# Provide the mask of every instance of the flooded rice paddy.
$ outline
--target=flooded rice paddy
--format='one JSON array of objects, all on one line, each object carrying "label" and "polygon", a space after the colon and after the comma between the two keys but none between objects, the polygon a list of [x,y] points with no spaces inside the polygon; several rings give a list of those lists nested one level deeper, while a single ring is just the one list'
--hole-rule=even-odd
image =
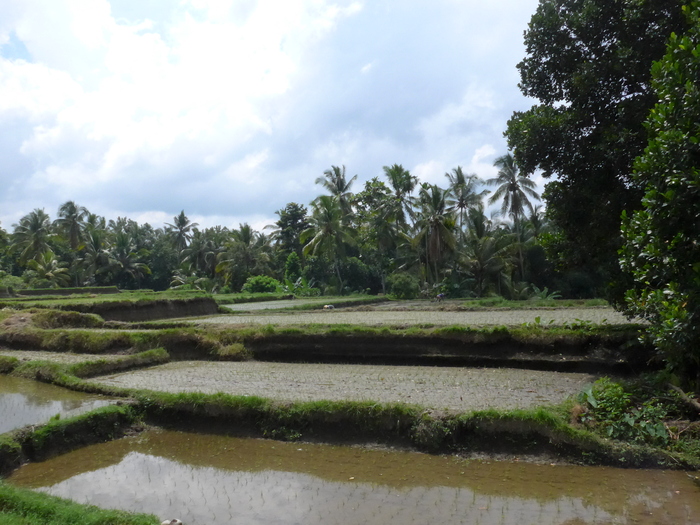
[{"label": "flooded rice paddy", "polygon": [[9,477],[11,483],[103,507],[153,513],[162,519],[178,517],[187,525],[259,524],[390,525],[447,524],[516,525],[645,524],[700,525],[700,489],[682,472],[652,471],[505,462],[482,462],[408,452],[280,442],[156,430],[109,443],[91,446],[41,463],[26,465]]},{"label": "flooded rice paddy", "polygon": [[113,401],[103,396],[92,395],[75,392],[59,387],[25,379],[0,374],[0,434],[27,425],[45,423],[58,414],[62,417],[71,417],[109,404]]}]

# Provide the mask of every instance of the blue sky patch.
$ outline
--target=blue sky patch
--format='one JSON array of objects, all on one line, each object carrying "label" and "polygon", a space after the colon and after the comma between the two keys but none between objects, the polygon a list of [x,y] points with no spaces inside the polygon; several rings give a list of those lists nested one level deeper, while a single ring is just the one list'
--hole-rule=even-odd
[{"label": "blue sky patch", "polygon": [[5,58],[12,60],[24,60],[28,62],[32,62],[32,58],[31,55],[24,44],[17,36],[14,31],[9,33],[9,41],[0,47],[0,55]]}]

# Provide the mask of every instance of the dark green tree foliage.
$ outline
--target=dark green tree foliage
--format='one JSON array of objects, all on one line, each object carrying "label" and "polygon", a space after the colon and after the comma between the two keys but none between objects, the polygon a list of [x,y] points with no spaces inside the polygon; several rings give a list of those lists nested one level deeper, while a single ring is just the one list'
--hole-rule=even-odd
[{"label": "dark green tree foliage", "polygon": [[49,242],[53,236],[52,225],[49,215],[42,209],[36,209],[20,219],[19,223],[14,225],[12,247],[19,255],[19,260],[21,264],[25,264],[29,260],[40,256],[51,249]]},{"label": "dark green tree foliage", "polygon": [[242,292],[247,293],[259,293],[274,292],[281,286],[278,280],[271,277],[263,275],[254,276],[248,277],[242,288]]},{"label": "dark green tree foliage", "polygon": [[386,292],[385,278],[392,270],[396,258],[401,226],[397,221],[397,202],[388,186],[376,177],[365,183],[364,190],[354,195],[352,204],[355,211],[354,219],[358,245],[359,256],[369,268],[370,274],[379,280],[375,283],[372,278],[364,287],[376,292]]},{"label": "dark green tree foliage", "polygon": [[405,273],[396,273],[389,277],[388,282],[389,289],[391,294],[398,299],[412,299],[418,297],[420,293],[420,286],[417,278],[412,275]]},{"label": "dark green tree foliage", "polygon": [[148,265],[152,273],[147,276],[144,286],[156,290],[164,290],[168,288],[172,279],[173,271],[177,268],[178,260],[178,255],[173,245],[171,237],[163,232],[159,229],[154,241],[150,259]]},{"label": "dark green tree foliage", "polygon": [[625,243],[621,253],[622,266],[634,275],[635,285],[627,294],[628,312],[648,319],[652,324],[649,332],[657,348],[669,367],[687,387],[700,389],[700,111],[700,2],[694,1],[690,7],[684,8],[691,26],[685,35],[672,35],[664,58],[653,66],[653,83],[659,102],[651,112],[648,122],[650,141],[644,153],[635,163],[634,183],[644,188],[643,209],[632,214],[623,226]]},{"label": "dark green tree foliage", "polygon": [[285,279],[294,282],[298,280],[301,277],[302,269],[301,261],[299,257],[296,252],[291,252],[288,256],[285,263]]},{"label": "dark green tree foliage", "polygon": [[423,183],[419,194],[420,214],[421,218],[417,223],[419,230],[418,236],[424,244],[428,270],[427,279],[429,283],[434,284],[439,281],[439,268],[444,257],[456,249],[456,239],[454,233],[456,223],[454,214],[447,204],[448,192],[435,185]]},{"label": "dark green tree foliage", "polygon": [[314,202],[314,210],[310,220],[310,227],[302,233],[301,241],[306,243],[303,251],[305,256],[313,255],[321,257],[327,257],[333,264],[337,279],[336,289],[338,293],[342,293],[344,285],[341,273],[341,262],[346,258],[348,246],[356,244],[349,229],[345,227],[344,220],[346,216],[343,212],[339,199],[334,196],[321,195]]},{"label": "dark green tree foliage", "polygon": [[394,199],[387,214],[393,216],[397,223],[404,226],[407,225],[407,216],[413,220],[412,200],[411,195],[418,183],[418,178],[412,174],[401,165],[395,164],[391,166],[384,166],[383,170],[389,182]]},{"label": "dark green tree foliage", "polygon": [[173,244],[178,253],[182,252],[188,245],[192,237],[193,229],[197,227],[199,223],[192,223],[182,210],[180,214],[173,217],[173,224],[166,223],[166,227],[172,238]]},{"label": "dark green tree foliage", "polygon": [[300,240],[301,233],[309,227],[306,207],[293,202],[290,202],[286,207],[275,212],[279,216],[279,220],[275,222],[276,229],[273,234],[278,246],[285,255],[285,257],[293,251],[300,257],[302,256],[302,250],[303,246]]},{"label": "dark green tree foliage", "polygon": [[682,31],[685,25],[681,12],[681,3],[676,0],[542,0],[525,33],[526,57],[518,66],[521,76],[520,88],[523,93],[540,101],[528,111],[515,113],[508,124],[506,135],[519,167],[526,175],[540,169],[545,177],[556,176],[558,180],[548,183],[544,194],[549,217],[561,234],[557,246],[563,259],[571,266],[593,269],[601,268],[607,277],[623,283],[617,260],[617,252],[621,244],[619,232],[621,211],[639,208],[643,191],[637,181],[631,177],[633,159],[642,153],[647,143],[647,133],[643,123],[656,100],[650,84],[651,63],[663,56],[667,39],[672,31]]},{"label": "dark green tree foliage", "polygon": [[67,239],[72,250],[77,250],[82,239],[83,229],[83,221],[89,212],[85,207],[79,206],[73,201],[68,201],[59,207],[58,214],[58,218],[54,222],[54,227]]},{"label": "dark green tree foliage", "polygon": [[342,167],[332,166],[330,170],[324,171],[324,177],[317,178],[315,182],[321,185],[329,192],[331,196],[336,198],[343,214],[343,219],[346,223],[352,213],[351,201],[352,195],[350,189],[358,176],[354,175],[349,181],[346,177],[346,169],[344,165]]}]

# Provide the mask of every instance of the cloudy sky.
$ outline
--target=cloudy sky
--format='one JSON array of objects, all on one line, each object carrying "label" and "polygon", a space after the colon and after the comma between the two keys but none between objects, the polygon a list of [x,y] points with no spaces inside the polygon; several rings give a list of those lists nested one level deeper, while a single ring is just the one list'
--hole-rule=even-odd
[{"label": "cloudy sky", "polygon": [[159,227],[182,210],[201,226],[250,224],[258,229],[275,220],[274,212],[290,202],[308,204],[321,190],[313,181],[333,165],[346,165],[348,176],[359,175],[353,190],[360,191],[365,181],[382,174],[382,166],[400,163],[423,181],[445,185],[445,173],[458,165],[485,178],[494,176],[493,159],[507,152],[503,132],[511,113],[533,105],[519,93],[516,65],[524,56],[523,34],[538,0],[162,0],[1,0],[0,5],[0,223],[6,230],[34,208],[43,208],[55,219],[58,205],[70,199],[111,220],[121,215]]}]

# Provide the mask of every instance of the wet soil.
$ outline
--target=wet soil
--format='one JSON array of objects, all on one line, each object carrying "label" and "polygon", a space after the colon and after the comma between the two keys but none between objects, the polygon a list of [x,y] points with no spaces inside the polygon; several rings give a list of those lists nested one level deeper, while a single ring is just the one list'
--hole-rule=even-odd
[{"label": "wet soil", "polygon": [[568,397],[576,395],[588,384],[596,379],[595,375],[500,368],[459,368],[404,366],[311,364],[250,362],[219,363],[195,361],[183,361],[135,371],[96,378],[92,382],[110,386],[178,393],[182,392],[225,393],[234,395],[259,396],[282,401],[350,400],[386,403],[400,402],[431,408],[462,412],[489,408],[506,409],[526,408],[560,403]]},{"label": "wet soil", "polygon": [[[265,325],[349,324],[375,326],[380,325],[403,326],[442,326],[446,325],[485,326],[491,325],[518,326],[528,323],[547,325],[561,325],[577,323],[610,324],[625,324],[630,322],[625,316],[609,307],[550,309],[459,311],[440,310],[438,305],[432,309],[422,309],[388,310],[380,304],[349,309],[338,309],[318,311],[304,311],[277,313],[263,313],[227,315],[199,319],[193,322],[203,325],[209,324],[246,325],[254,324]],[[432,303],[424,303],[424,307]]]}]

